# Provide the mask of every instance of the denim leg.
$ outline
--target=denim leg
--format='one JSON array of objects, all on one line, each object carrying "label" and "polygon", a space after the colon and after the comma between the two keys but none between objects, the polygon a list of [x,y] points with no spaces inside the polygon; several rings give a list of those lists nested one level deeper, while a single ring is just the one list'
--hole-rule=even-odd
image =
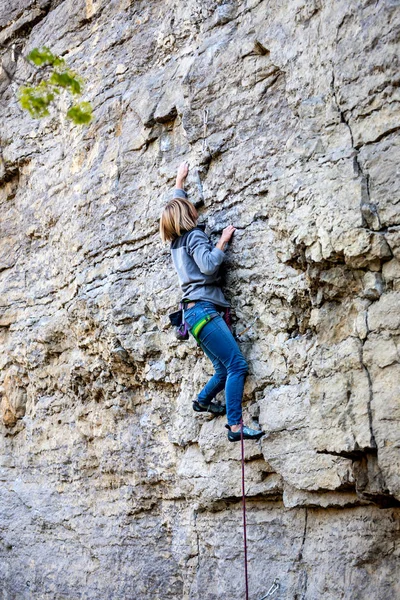
[{"label": "denim leg", "polygon": [[206,347],[200,346],[211,361],[215,369],[215,373],[198,395],[198,400],[201,404],[205,405],[209,403],[214,399],[216,395],[224,389],[227,377],[227,371],[221,361],[208,351]]},{"label": "denim leg", "polygon": [[217,361],[222,364],[225,369],[227,374],[225,388],[227,419],[229,425],[239,424],[242,414],[242,408],[241,406],[245,379],[248,371],[248,366],[232,334],[221,316],[218,315],[203,328],[199,335],[199,341],[200,345],[204,351],[211,359],[215,367]]}]

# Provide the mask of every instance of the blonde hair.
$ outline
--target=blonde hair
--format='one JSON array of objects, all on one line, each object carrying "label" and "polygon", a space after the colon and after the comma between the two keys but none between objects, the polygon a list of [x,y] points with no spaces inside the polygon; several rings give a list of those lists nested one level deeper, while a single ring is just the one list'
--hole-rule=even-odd
[{"label": "blonde hair", "polygon": [[165,207],[161,215],[160,222],[160,234],[163,242],[173,241],[183,233],[192,229],[197,225],[198,214],[196,209],[192,203],[188,200],[179,198],[171,200]]}]

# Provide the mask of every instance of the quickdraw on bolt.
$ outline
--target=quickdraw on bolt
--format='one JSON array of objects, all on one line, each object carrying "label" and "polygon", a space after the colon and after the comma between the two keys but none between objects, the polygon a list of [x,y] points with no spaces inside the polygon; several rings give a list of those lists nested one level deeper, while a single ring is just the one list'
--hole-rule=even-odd
[{"label": "quickdraw on bolt", "polygon": [[208,116],[209,112],[208,109],[204,109],[203,120],[203,138],[202,151],[207,153],[208,147],[206,139],[207,137],[207,132]]},{"label": "quickdraw on bolt", "polygon": [[259,318],[258,314],[255,319],[243,330],[239,333],[236,334],[236,337],[240,337],[245,333],[248,331],[249,331]]},{"label": "quickdraw on bolt", "polygon": [[268,598],[272,597],[273,594],[280,589],[279,577],[276,577],[272,585],[265,596],[264,596],[259,600],[265,600]]}]

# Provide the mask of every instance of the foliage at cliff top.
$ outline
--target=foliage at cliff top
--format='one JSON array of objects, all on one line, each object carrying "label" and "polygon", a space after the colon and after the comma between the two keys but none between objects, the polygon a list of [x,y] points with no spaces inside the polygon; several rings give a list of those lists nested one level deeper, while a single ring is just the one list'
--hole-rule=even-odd
[{"label": "foliage at cliff top", "polygon": [[[48,47],[33,49],[25,58],[32,64],[40,75],[40,82],[36,85],[22,85],[18,91],[18,99],[22,108],[28,111],[33,118],[40,118],[50,115],[49,108],[63,90],[75,97],[81,95],[84,83],[81,77],[69,68],[64,59],[52,53]],[[74,102],[69,108],[66,114],[67,118],[80,125],[88,125],[92,119],[92,108],[89,102]]]}]

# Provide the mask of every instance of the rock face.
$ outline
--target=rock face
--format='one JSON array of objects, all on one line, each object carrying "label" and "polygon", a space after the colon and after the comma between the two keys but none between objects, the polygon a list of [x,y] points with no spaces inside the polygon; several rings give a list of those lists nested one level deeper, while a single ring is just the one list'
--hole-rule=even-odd
[{"label": "rock face", "polygon": [[[246,443],[250,598],[261,599],[278,576],[281,584],[275,598],[295,600],[386,600],[400,597],[398,566],[400,548],[399,361],[400,322],[399,87],[399,6],[397,1],[278,0],[111,2],[104,0],[20,0],[12,6],[1,0],[0,42],[17,42],[24,51],[46,44],[87,79],[86,97],[94,106],[95,120],[87,129],[78,129],[57,113],[38,123],[20,112],[7,79],[2,74],[2,131],[0,275],[1,413],[0,438],[0,587],[3,600],[236,599],[244,597],[241,509],[240,447],[227,443],[223,420],[192,415],[191,402],[211,372],[209,363],[192,340],[182,345],[174,338],[167,315],[175,309],[180,293],[167,248],[158,239],[158,216],[172,188],[177,165],[186,158],[191,165],[187,188],[214,238],[230,222],[238,228],[226,258],[225,288],[234,308],[237,332],[258,317],[239,342],[251,366],[244,397],[245,421],[262,426],[268,432],[259,444]],[[28,74],[28,66],[3,48],[3,65],[20,76]]]}]

